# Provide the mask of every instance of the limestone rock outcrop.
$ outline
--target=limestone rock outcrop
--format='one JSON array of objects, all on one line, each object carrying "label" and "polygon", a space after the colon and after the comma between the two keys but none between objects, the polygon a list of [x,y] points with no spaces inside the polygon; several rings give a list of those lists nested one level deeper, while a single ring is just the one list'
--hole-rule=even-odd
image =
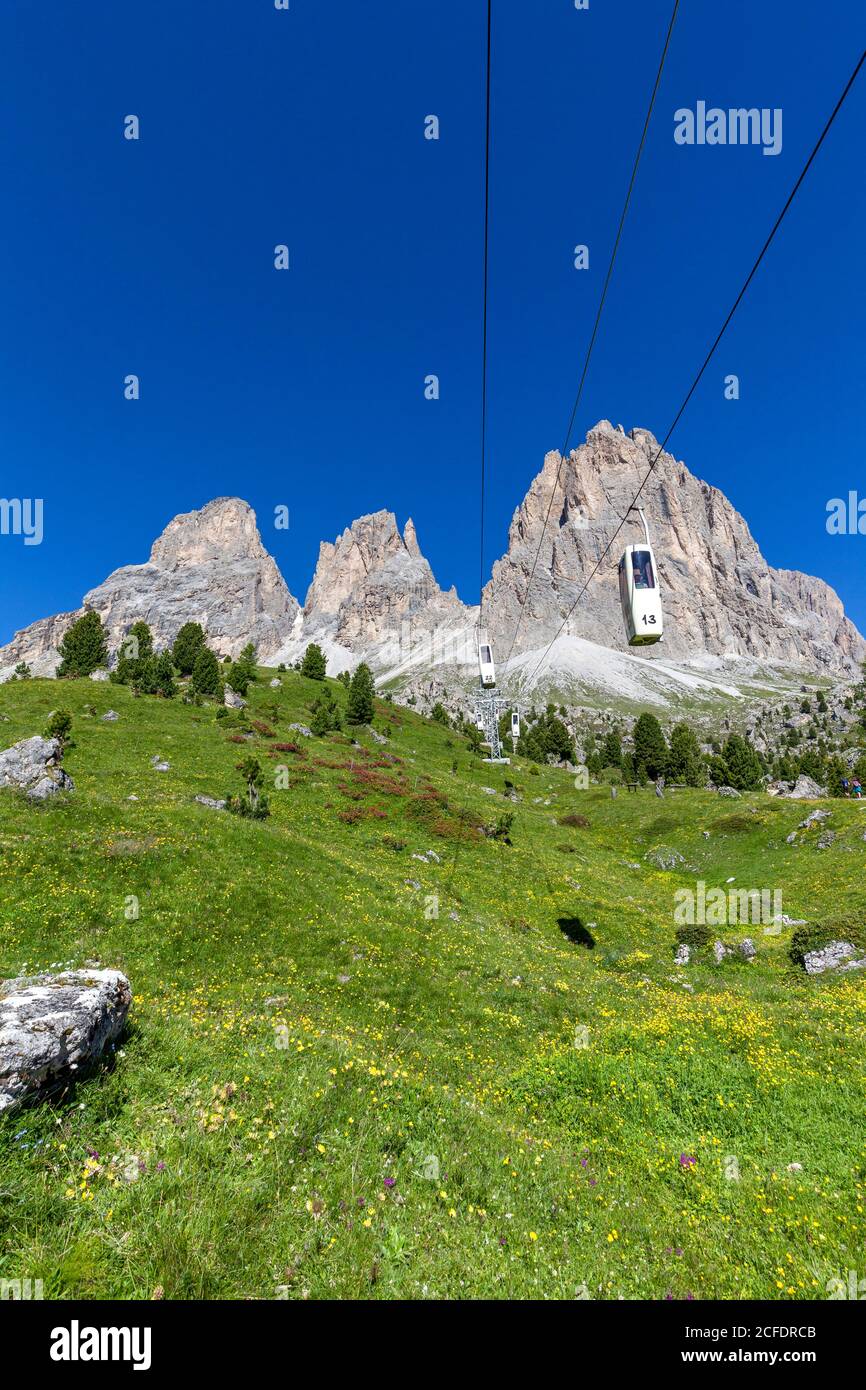
[{"label": "limestone rock outcrop", "polygon": [[19,742],[0,752],[0,788],[11,787],[23,791],[30,800],[43,800],[56,793],[75,790],[73,780],[60,766],[61,746],[58,739],[41,737],[37,735]]},{"label": "limestone rock outcrop", "polygon": [[0,984],[0,1113],[24,1100],[38,1099],[74,1079],[79,1071],[97,1059],[122,1031],[132,999],[129,981],[120,971],[93,969],[16,979]]}]

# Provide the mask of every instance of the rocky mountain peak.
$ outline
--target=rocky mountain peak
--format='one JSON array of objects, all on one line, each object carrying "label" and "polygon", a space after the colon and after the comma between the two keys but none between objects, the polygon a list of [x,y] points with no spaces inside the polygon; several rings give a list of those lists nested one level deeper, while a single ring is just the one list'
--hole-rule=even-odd
[{"label": "rocky mountain peak", "polygon": [[175,569],[182,565],[199,565],[215,560],[245,559],[261,561],[267,558],[252,508],[244,500],[234,497],[214,499],[199,510],[177,515],[168,525],[152,546],[150,562],[166,569]]},{"label": "rocky mountain peak", "polygon": [[315,574],[306,598],[304,612],[306,617],[320,620],[339,614],[344,604],[355,604],[378,587],[401,593],[409,608],[425,602],[439,592],[430,567],[420,550],[413,521],[408,519],[402,536],[393,512],[382,510],[356,519],[333,543],[321,542]]},{"label": "rocky mountain peak", "polygon": [[[608,554],[604,553],[657,454],[658,458],[639,500],[647,516],[663,587],[667,631],[658,655],[679,660],[753,657],[769,662],[841,669],[866,655],[866,643],[844,614],[841,602],[827,584],[768,566],[743,518],[720,491],[697,478],[670,453],[661,452],[654,434],[644,429],[623,430],[603,420],[587,433],[586,442],[564,458],[550,452],[512,520],[507,554],[495,564],[484,598],[493,641],[510,645],[517,630],[516,653],[545,646],[552,639],[586,583],[586,589],[568,621],[566,635],[624,649],[615,566],[624,546],[643,535],[636,514],[627,519]],[[540,543],[539,565],[530,588],[529,576]]]},{"label": "rocky mountain peak", "polygon": [[252,508],[239,498],[218,498],[196,511],[175,516],[152,546],[149,562],[121,567],[85,595],[80,610],[34,624],[20,632],[0,652],[0,669],[7,670],[24,659],[38,675],[52,673],[59,661],[58,647],[66,630],[84,611],[97,611],[108,631],[109,651],[116,651],[133,623],[142,619],[151,626],[157,650],[169,645],[184,622],[200,622],[213,646],[221,655],[236,656],[249,641],[255,642],[261,660],[267,661],[288,637],[299,607],[262,542]]}]

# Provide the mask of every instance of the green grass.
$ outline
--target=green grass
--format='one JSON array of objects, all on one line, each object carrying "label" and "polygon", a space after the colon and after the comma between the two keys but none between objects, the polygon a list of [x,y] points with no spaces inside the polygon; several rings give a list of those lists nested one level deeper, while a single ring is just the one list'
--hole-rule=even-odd
[{"label": "green grass", "polygon": [[[49,711],[61,704],[73,711],[75,745],[64,759],[77,790],[42,807],[0,792],[0,972],[4,977],[93,961],[126,970],[135,990],[129,1030],[112,1061],[53,1104],[22,1109],[0,1122],[0,1278],[43,1278],[46,1297],[573,1298],[584,1286],[592,1298],[821,1298],[828,1278],[866,1268],[864,1077],[866,997],[862,975],[808,978],[788,960],[791,929],[766,937],[761,926],[712,931],[728,942],[752,935],[760,952],[754,965],[701,951],[686,969],[675,968],[674,890],[695,885],[782,889],[784,912],[813,921],[866,918],[866,809],[829,801],[836,842],[818,851],[818,830],[784,842],[807,808],[750,793],[733,804],[699,792],[610,796],[606,788],[576,791],[568,774],[520,763],[498,769],[474,761],[460,738],[400,707],[379,704],[375,724],[390,740],[305,739],[287,726],[307,720],[316,684],[287,672],[280,692],[252,686],[248,713],[275,731],[237,744],[212,707],[134,698],[124,687],[33,680],[0,688],[0,745],[43,731]],[[241,790],[234,764],[253,750],[270,774],[287,765],[291,786],[270,792],[272,817],[255,823],[197,806],[193,797]],[[512,846],[475,831],[513,809]],[[658,870],[644,857],[659,848],[683,855],[676,872]],[[516,805],[483,792],[508,777],[524,799]],[[304,753],[267,755],[273,742],[296,741]],[[155,753],[171,762],[168,774],[150,768]],[[585,816],[588,826],[556,823],[567,815]],[[411,858],[433,848],[440,863]]]}]

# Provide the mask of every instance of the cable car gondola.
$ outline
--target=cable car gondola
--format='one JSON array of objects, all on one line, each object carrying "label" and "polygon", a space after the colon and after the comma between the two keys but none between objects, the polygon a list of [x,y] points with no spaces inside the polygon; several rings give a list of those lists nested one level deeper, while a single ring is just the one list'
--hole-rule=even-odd
[{"label": "cable car gondola", "polygon": [[515,743],[519,740],[520,734],[520,726],[519,711],[515,708],[511,713],[511,736]]},{"label": "cable car gondola", "polygon": [[480,682],[483,687],[493,687],[496,683],[495,670],[491,646],[488,639],[486,628],[477,628],[477,642]]},{"label": "cable car gondola", "polygon": [[627,546],[619,563],[619,587],[624,620],[629,646],[651,645],[663,639],[663,617],[657,567],[651,545],[646,518],[642,509],[636,507],[644,527],[645,542]]}]

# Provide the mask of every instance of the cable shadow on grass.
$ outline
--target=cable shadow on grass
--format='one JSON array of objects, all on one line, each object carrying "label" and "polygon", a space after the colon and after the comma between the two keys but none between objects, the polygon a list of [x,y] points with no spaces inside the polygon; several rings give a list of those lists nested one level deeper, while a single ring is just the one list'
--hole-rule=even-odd
[{"label": "cable shadow on grass", "polygon": [[559,917],[558,926],[567,939],[574,944],[593,949],[596,944],[595,939],[579,917]]}]

